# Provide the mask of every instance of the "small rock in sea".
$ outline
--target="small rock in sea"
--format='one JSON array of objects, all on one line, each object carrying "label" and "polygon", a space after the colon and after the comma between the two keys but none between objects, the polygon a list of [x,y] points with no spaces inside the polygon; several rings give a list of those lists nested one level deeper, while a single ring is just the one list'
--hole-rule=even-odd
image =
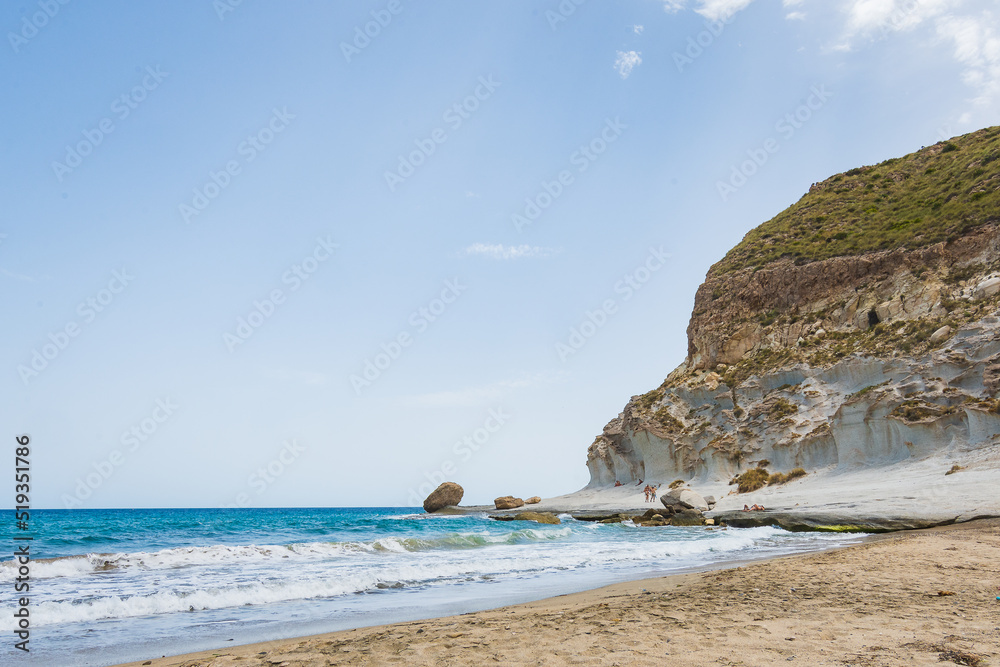
[{"label": "small rock in sea", "polygon": [[561,521],[558,517],[551,513],[539,512],[519,512],[513,516],[513,520],[518,521],[532,521],[547,524],[561,524]]},{"label": "small rock in sea", "polygon": [[701,512],[689,509],[686,509],[675,514],[671,519],[671,524],[675,526],[697,526],[704,525],[705,520]]},{"label": "small rock in sea", "polygon": [[523,506],[526,503],[520,498],[516,498],[512,496],[503,496],[495,499],[494,502],[496,509],[501,510],[508,509],[512,509]]},{"label": "small rock in sea", "polygon": [[524,500],[524,503],[529,505],[532,504],[537,504],[541,502],[541,498],[538,496],[533,496]]}]

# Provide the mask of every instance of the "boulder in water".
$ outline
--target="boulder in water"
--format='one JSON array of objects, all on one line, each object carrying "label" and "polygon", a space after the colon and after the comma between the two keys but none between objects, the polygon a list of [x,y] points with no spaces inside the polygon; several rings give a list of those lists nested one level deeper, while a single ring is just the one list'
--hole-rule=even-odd
[{"label": "boulder in water", "polygon": [[436,512],[444,507],[458,505],[461,501],[464,495],[464,489],[456,483],[450,482],[444,482],[436,489],[424,500],[423,505],[425,512],[430,513]]}]

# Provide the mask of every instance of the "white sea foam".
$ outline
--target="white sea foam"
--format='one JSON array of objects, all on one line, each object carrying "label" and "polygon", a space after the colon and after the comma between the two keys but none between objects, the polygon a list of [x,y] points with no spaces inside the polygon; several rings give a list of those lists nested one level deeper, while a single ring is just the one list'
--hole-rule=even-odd
[{"label": "white sea foam", "polygon": [[[588,524],[530,528],[498,532],[486,530],[440,535],[426,539],[391,537],[355,542],[307,542],[284,545],[220,545],[163,549],[159,551],[79,556],[32,563],[32,580],[49,580],[37,585],[40,591],[32,619],[39,626],[273,604],[388,590],[447,586],[472,581],[490,581],[537,576],[541,573],[570,570],[581,572],[635,571],[635,567],[655,565],[659,570],[693,566],[740,557],[765,549],[770,553],[785,553],[829,541],[844,542],[844,536],[815,534],[794,536],[774,527],[708,532],[689,529],[635,529]],[[0,567],[0,581],[13,579],[14,570],[9,562]],[[12,629],[9,619],[0,617],[0,629]]]},{"label": "white sea foam", "polygon": [[[293,559],[326,559],[378,552],[404,553],[443,549],[472,548],[493,545],[558,539],[568,537],[573,531],[568,528],[544,530],[524,529],[495,534],[485,531],[458,533],[429,539],[386,537],[370,541],[342,542],[314,542],[285,545],[219,545],[192,547],[178,547],[152,552],[102,554],[98,553],[34,561],[31,570],[32,577],[40,579],[77,576],[88,573],[127,569],[157,570],[209,565],[260,563]],[[0,562],[0,584],[13,581],[17,575],[16,563],[11,560]]]}]

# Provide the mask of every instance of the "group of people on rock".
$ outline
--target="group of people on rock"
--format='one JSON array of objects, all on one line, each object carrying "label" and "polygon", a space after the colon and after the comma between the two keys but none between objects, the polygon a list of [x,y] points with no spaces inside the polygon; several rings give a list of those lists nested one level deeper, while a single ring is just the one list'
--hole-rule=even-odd
[{"label": "group of people on rock", "polygon": [[751,508],[745,504],[743,510],[744,511],[765,511],[766,508],[763,506],[758,504],[754,504]]},{"label": "group of people on rock", "polygon": [[[657,497],[657,490],[662,484],[654,485],[647,484],[643,490],[645,497],[645,502],[655,502]],[[620,487],[625,485],[617,479],[614,484],[615,487]],[[643,483],[643,480],[639,480],[636,486]]]}]

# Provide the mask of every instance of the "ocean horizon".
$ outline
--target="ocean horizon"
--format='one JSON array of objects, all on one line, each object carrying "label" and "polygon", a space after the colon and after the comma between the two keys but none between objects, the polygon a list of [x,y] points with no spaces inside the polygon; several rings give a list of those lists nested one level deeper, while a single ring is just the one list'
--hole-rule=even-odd
[{"label": "ocean horizon", "polygon": [[[4,660],[27,665],[100,666],[212,648],[469,612],[595,588],[607,584],[834,547],[860,541],[861,535],[791,533],[772,527],[746,529],[638,528],[630,523],[608,524],[580,521],[563,514],[561,525],[495,521],[482,514],[440,516],[426,514],[418,507],[365,508],[135,509],[41,510],[32,511],[31,617],[32,629],[30,654],[4,646]],[[0,585],[11,586],[17,574],[13,559],[0,562]],[[13,632],[13,620],[6,618],[2,630]],[[14,529],[6,527],[8,543]]]}]

